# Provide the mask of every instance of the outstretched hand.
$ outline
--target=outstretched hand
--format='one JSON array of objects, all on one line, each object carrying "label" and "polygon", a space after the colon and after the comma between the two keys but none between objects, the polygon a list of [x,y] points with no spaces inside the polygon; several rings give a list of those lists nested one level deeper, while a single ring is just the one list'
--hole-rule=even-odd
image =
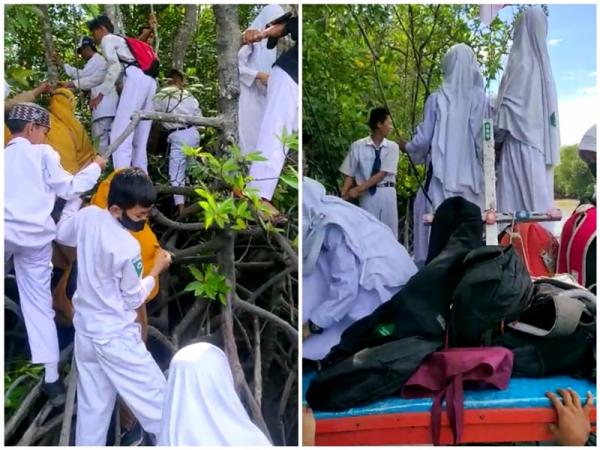
[{"label": "outstretched hand", "polygon": [[593,395],[588,391],[586,404],[582,407],[581,401],[577,393],[571,389],[558,389],[558,393],[562,396],[563,402],[552,392],[547,392],[546,395],[549,398],[557,413],[558,419],[558,424],[549,424],[549,429],[557,443],[564,446],[581,446],[585,445],[591,431],[590,418],[590,413],[593,406]]}]

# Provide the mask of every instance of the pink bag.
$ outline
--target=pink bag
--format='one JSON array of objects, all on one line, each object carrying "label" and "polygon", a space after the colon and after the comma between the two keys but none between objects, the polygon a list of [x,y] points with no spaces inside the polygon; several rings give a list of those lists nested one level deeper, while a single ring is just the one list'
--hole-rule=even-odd
[{"label": "pink bag", "polygon": [[455,445],[460,442],[463,427],[464,411],[463,401],[464,397],[463,387],[470,389],[483,389],[492,387],[503,390],[507,388],[512,371],[513,363],[513,353],[508,349],[501,347],[481,347],[477,348],[449,348],[429,355],[405,384],[402,391],[402,396],[406,398],[434,397],[431,413],[432,442],[438,446],[440,442],[442,403],[445,399],[447,412],[453,435]]}]

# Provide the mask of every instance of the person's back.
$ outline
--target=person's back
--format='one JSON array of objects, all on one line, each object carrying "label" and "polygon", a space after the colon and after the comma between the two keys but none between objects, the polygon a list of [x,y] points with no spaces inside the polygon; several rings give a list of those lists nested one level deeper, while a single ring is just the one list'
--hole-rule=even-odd
[{"label": "person's back", "polygon": [[77,289],[73,298],[74,314],[74,324],[77,331],[87,335],[109,337],[118,334],[134,323],[136,316],[135,307],[139,306],[139,293],[134,289],[134,295],[129,297],[122,289],[120,275],[127,264],[131,264],[135,270],[141,273],[142,265],[139,244],[131,235],[107,210],[94,206],[89,206],[77,213],[76,221],[78,270],[77,277]]}]

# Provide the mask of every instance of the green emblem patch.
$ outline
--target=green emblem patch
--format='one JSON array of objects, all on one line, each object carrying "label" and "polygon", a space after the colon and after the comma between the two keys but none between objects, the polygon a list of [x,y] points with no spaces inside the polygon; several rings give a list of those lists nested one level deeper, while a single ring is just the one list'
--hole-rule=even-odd
[{"label": "green emblem patch", "polygon": [[555,127],[557,126],[556,121],[556,116],[555,112],[553,112],[550,117],[550,122],[551,126]]},{"label": "green emblem patch", "polygon": [[137,258],[131,261],[135,269],[138,276],[141,276],[143,269],[143,263],[141,259],[141,257],[137,257]]}]

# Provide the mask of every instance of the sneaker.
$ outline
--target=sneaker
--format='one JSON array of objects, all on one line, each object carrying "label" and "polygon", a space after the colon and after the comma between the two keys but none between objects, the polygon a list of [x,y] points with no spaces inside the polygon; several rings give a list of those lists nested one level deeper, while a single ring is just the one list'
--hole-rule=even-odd
[{"label": "sneaker", "polygon": [[66,399],[66,389],[64,383],[60,378],[56,381],[51,383],[44,382],[42,386],[42,390],[49,398],[51,404],[55,407],[57,407],[65,403]]},{"label": "sneaker", "polygon": [[121,443],[120,441],[121,446],[140,446],[143,441],[143,431],[138,421],[136,421],[132,428],[128,430],[123,431],[121,435]]}]

